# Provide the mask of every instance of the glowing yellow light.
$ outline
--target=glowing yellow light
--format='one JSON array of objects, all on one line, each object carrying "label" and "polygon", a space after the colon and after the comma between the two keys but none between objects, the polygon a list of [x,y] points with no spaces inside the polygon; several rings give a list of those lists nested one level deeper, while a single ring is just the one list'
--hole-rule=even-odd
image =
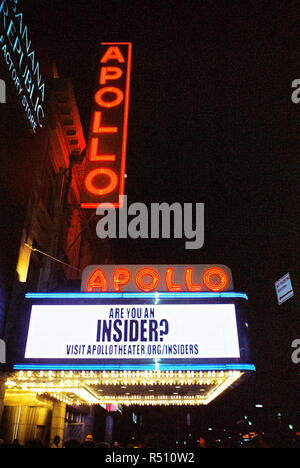
[{"label": "glowing yellow light", "polygon": [[[21,371],[12,373],[11,377],[7,379],[6,384],[7,392],[27,392],[36,393],[40,398],[44,398],[47,394],[61,401],[69,401],[72,405],[83,404],[97,404],[102,405],[114,403],[114,404],[161,405],[204,405],[209,404],[244,374],[238,371],[209,371],[205,372],[189,371],[152,372],[131,371],[124,372],[120,371],[108,372],[110,371],[96,372],[76,371],[72,372],[56,371]],[[158,384],[161,388],[172,387],[179,388],[183,385],[189,385],[194,395],[178,395],[176,391],[165,395],[155,394],[155,388]],[[134,386],[138,389],[125,395],[120,394],[120,390],[128,385]],[[116,387],[116,395],[106,395],[107,386]],[[92,381],[91,376],[95,377]],[[61,378],[65,376],[69,378]]]}]

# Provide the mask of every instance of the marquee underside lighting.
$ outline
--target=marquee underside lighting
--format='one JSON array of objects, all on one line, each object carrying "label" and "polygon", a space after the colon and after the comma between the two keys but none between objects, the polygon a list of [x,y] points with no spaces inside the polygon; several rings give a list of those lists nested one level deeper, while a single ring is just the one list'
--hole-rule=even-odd
[{"label": "marquee underside lighting", "polygon": [[69,370],[14,370],[6,381],[6,397],[20,401],[34,394],[38,400],[58,400],[70,405],[126,405],[156,406],[163,405],[206,405],[210,403],[245,375],[244,370],[172,371],[106,371],[84,370],[79,371]]}]

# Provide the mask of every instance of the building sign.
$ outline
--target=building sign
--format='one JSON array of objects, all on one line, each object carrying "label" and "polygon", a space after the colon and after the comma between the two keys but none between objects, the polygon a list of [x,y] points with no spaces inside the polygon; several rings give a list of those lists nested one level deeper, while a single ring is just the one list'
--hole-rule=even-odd
[{"label": "building sign", "polygon": [[45,115],[44,111],[45,93],[45,84],[41,74],[39,62],[29,34],[28,28],[23,13],[18,9],[18,0],[0,0],[0,61],[4,66],[14,86],[27,120],[33,132],[36,132],[38,128],[43,127]]},{"label": "building sign", "polygon": [[275,283],[275,287],[277,298],[278,304],[280,305],[287,300],[293,296],[294,296],[294,293],[289,273],[288,273],[282,277],[277,281]]},{"label": "building sign", "polygon": [[236,359],[240,357],[235,304],[142,304],[137,302],[132,304],[54,305],[32,305],[25,355],[25,359],[75,360],[108,359],[126,360],[131,359],[169,359],[173,360],[184,359]]},{"label": "building sign", "polygon": [[85,268],[82,274],[81,290],[87,292],[136,292],[134,291],[145,292],[161,291],[170,292],[180,292],[184,291],[193,292],[210,291],[217,292],[233,290],[233,283],[231,271],[227,266],[221,265],[113,265],[92,265]]},{"label": "building sign", "polygon": [[132,44],[128,43],[101,43],[100,65],[97,80],[97,88],[94,95],[92,112],[85,165],[84,185],[81,200],[81,208],[95,208],[101,203],[111,204],[115,207],[119,207],[119,196],[124,195],[126,153],[128,118]]},{"label": "building sign", "polygon": [[211,293],[111,293],[38,293],[26,293],[26,304],[23,317],[13,332],[18,339],[10,360],[13,364],[13,372],[7,383],[7,396],[34,392],[40,396],[52,397],[71,404],[99,404],[108,409],[107,405],[207,405],[225,391],[255,371],[255,367],[251,360],[248,343],[247,312],[244,301],[247,297],[235,292]]}]

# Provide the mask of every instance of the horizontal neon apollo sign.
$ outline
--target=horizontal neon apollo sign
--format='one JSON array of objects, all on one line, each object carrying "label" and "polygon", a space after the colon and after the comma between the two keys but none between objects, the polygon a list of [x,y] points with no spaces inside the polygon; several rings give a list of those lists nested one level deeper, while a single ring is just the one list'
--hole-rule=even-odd
[{"label": "horizontal neon apollo sign", "polygon": [[148,266],[142,265],[92,265],[85,268],[82,275],[81,290],[87,292],[142,292],[146,293],[155,291],[170,292],[195,292],[210,291],[214,292],[229,291],[233,291],[233,284],[232,275],[230,269],[223,265],[152,265]]}]

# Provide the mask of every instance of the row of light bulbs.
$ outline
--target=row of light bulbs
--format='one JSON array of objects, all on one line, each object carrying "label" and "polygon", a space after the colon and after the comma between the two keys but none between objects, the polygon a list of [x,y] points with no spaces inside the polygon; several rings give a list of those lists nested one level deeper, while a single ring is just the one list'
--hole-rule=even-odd
[{"label": "row of light bulbs", "polygon": [[[134,405],[180,405],[203,405],[205,401],[204,398],[199,395],[195,395],[194,397],[188,396],[184,396],[172,395],[170,396],[162,395],[158,397],[152,396],[154,395],[148,396],[133,395],[129,396],[123,396],[119,397],[105,396],[99,400],[98,404],[103,406],[108,404],[113,405],[123,405],[127,406]],[[88,403],[81,400],[75,399],[72,400],[64,395],[56,393],[48,393],[42,394],[40,393],[41,396],[50,397],[63,402],[70,405],[75,405],[77,406]]]},{"label": "row of light bulbs", "polygon": [[195,379],[191,380],[162,380],[158,381],[152,380],[148,381],[144,380],[119,380],[91,380],[87,379],[83,382],[77,379],[72,380],[68,379],[69,380],[45,381],[41,382],[36,380],[28,381],[23,380],[22,383],[10,379],[6,383],[7,388],[20,387],[24,390],[29,387],[33,389],[36,387],[53,388],[58,387],[67,388],[80,387],[83,383],[89,386],[121,386],[125,387],[130,386],[175,386],[193,385],[206,386],[220,384],[227,379],[215,378],[216,379],[199,380]]},{"label": "row of light bulbs", "polygon": [[120,378],[159,378],[163,376],[167,378],[182,378],[183,376],[192,378],[211,377],[223,377],[229,374],[234,374],[236,371],[183,371],[106,371],[74,371],[70,370],[66,371],[63,370],[59,371],[48,370],[50,371],[27,371],[18,371],[13,373],[19,380],[31,378],[41,378],[46,377],[49,379],[53,379],[61,377],[67,377],[71,378],[75,377],[80,378],[90,378],[97,377],[102,379],[113,378],[119,379]]},{"label": "row of light bulbs", "polygon": [[[8,379],[6,383],[7,389],[13,389],[18,388],[24,391],[36,392],[40,397],[49,392],[52,397],[68,404],[91,404],[89,399],[70,397],[73,388],[79,393],[84,386],[101,385],[121,385],[125,387],[129,385],[190,385],[194,384],[201,385],[209,385],[214,384],[214,386],[209,392],[204,395],[186,396],[172,395],[168,396],[140,395],[107,396],[103,395],[93,395],[92,404],[102,404],[142,405],[146,404],[151,405],[168,405],[172,404],[185,405],[193,405],[206,404],[215,398],[243,374],[238,371],[218,372],[210,371],[206,373],[200,372],[169,372],[159,373],[160,378],[165,380],[158,380],[158,373],[152,372],[127,372],[126,378],[123,372],[103,372],[99,373],[83,372],[74,372],[57,371],[41,372],[21,371],[14,375],[15,379]],[[98,377],[99,379],[90,380],[91,377]],[[181,379],[176,378],[180,375]]]}]

